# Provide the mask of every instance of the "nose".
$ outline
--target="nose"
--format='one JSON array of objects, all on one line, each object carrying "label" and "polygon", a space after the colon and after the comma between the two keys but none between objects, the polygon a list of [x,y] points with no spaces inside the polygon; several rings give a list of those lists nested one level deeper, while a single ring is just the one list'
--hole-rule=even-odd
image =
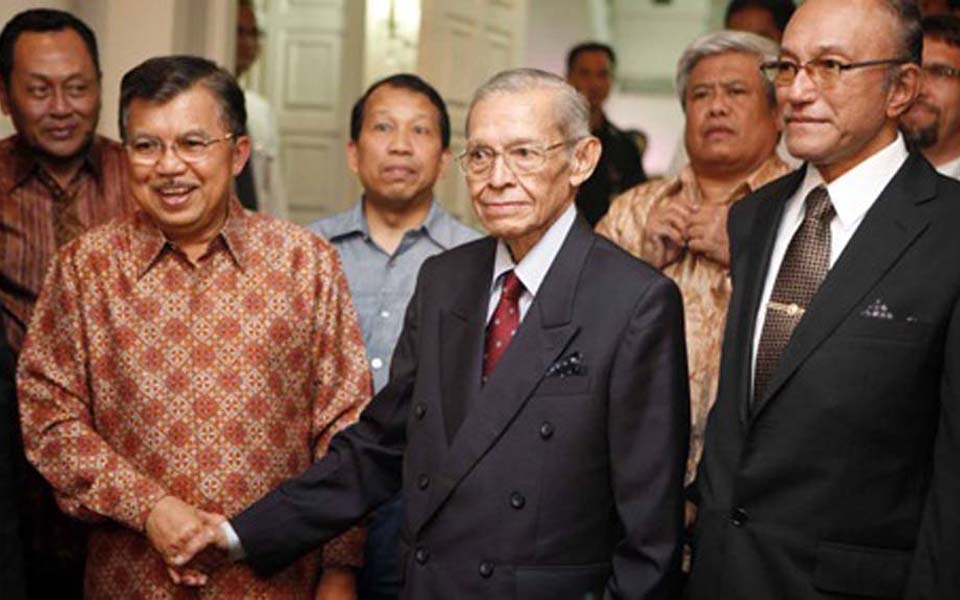
[{"label": "nose", "polygon": [[720,91],[712,95],[709,103],[708,110],[710,115],[715,116],[726,115],[729,111],[729,101],[730,99],[726,92]]},{"label": "nose", "polygon": [[62,87],[54,87],[53,93],[51,97],[50,112],[51,115],[57,117],[64,117],[68,116],[74,111],[66,92]]},{"label": "nose", "polygon": [[390,138],[388,149],[391,153],[400,154],[407,154],[411,153],[410,132],[403,128],[398,126]]},{"label": "nose", "polygon": [[163,147],[161,155],[156,164],[155,169],[158,174],[165,175],[174,175],[186,171],[187,165],[174,150],[172,144],[168,144]]},{"label": "nose", "polygon": [[777,92],[778,98],[782,98],[792,104],[803,104],[813,101],[816,97],[819,90],[817,85],[811,77],[806,68],[800,68],[789,86],[781,87],[777,87]]},{"label": "nose", "polygon": [[514,175],[507,165],[503,154],[497,154],[494,158],[489,177],[489,186],[497,188],[501,188],[506,186],[513,182]]}]

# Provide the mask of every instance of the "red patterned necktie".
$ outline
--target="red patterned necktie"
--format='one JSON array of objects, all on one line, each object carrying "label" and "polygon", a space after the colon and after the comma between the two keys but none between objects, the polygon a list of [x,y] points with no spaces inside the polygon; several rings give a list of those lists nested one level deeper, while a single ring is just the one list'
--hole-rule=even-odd
[{"label": "red patterned necktie", "polygon": [[780,361],[781,356],[793,332],[828,272],[831,243],[830,224],[835,212],[827,191],[823,186],[817,186],[806,196],[804,220],[789,244],[775,281],[772,293],[767,306],[765,319],[758,347],[755,370],[753,406],[761,400],[763,393]]},{"label": "red patterned necktie", "polygon": [[519,299],[524,290],[523,285],[512,269],[505,274],[501,291],[500,298],[487,329],[483,364],[482,381],[486,382],[502,356],[519,326],[520,320]]}]

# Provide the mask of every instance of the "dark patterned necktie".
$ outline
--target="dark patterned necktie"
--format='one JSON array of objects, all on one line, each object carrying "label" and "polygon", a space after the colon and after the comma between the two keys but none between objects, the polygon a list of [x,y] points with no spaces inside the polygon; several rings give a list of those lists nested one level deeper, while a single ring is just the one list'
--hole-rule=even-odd
[{"label": "dark patterned necktie", "polygon": [[826,188],[821,185],[810,191],[805,200],[805,214],[803,222],[790,242],[779,271],[767,306],[765,319],[758,347],[755,371],[753,406],[760,402],[774,372],[779,364],[782,353],[794,330],[821,284],[829,268],[831,242],[830,223],[835,213]]},{"label": "dark patterned necktie", "polygon": [[487,329],[483,364],[482,381],[485,383],[496,366],[519,327],[520,320],[519,299],[525,289],[513,270],[509,270],[505,275],[499,300]]}]

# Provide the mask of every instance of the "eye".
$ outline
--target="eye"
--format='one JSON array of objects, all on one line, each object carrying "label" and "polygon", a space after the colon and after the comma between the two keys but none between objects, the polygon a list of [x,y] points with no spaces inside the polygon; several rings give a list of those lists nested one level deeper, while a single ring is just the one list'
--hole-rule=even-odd
[{"label": "eye", "polygon": [[47,85],[32,85],[28,86],[27,90],[30,95],[37,98],[43,98],[49,95],[50,91],[50,87]]},{"label": "eye", "polygon": [[533,147],[529,146],[517,146],[509,150],[510,155],[515,158],[522,159],[527,159],[537,155],[539,153]]},{"label": "eye", "polygon": [[188,151],[200,151],[207,147],[208,143],[206,139],[199,137],[188,136],[188,137],[183,138],[177,142],[178,147]]},{"label": "eye", "polygon": [[71,96],[81,96],[87,93],[89,89],[89,84],[85,83],[71,83],[73,84],[68,84],[65,88],[66,93]]},{"label": "eye", "polygon": [[821,67],[826,70],[839,72],[845,64],[835,59],[828,59],[821,59],[815,62]]},{"label": "eye", "polygon": [[144,139],[137,139],[131,142],[130,146],[134,152],[146,154],[151,153],[160,146],[158,140]]},{"label": "eye", "polygon": [[491,158],[493,154],[492,150],[486,147],[479,146],[468,150],[467,155],[468,159],[472,161],[483,161],[487,160]]},{"label": "eye", "polygon": [[380,132],[389,132],[392,128],[390,124],[382,122],[378,122],[373,124],[371,128],[375,131]]},{"label": "eye", "polygon": [[425,135],[429,134],[430,130],[428,127],[422,125],[418,125],[413,127],[414,134],[415,133],[419,135]]}]

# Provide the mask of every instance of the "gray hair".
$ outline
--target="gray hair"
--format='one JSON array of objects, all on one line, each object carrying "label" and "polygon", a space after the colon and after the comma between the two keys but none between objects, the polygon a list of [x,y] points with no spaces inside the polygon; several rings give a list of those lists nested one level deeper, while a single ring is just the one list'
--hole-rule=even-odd
[{"label": "gray hair", "polygon": [[[779,52],[779,45],[770,39],[748,32],[722,30],[701,35],[687,47],[678,62],[675,83],[681,106],[685,108],[684,103],[689,76],[698,63],[703,59],[714,55],[731,52],[753,55],[758,58],[758,63],[777,59]],[[772,82],[760,72],[758,64],[758,75],[764,83],[771,106],[776,105],[775,90]]]},{"label": "gray hair", "polygon": [[580,140],[591,135],[589,125],[589,108],[586,99],[561,77],[545,71],[529,68],[521,68],[499,72],[476,90],[469,107],[466,126],[469,133],[469,115],[478,103],[491,96],[499,94],[515,94],[538,90],[547,90],[555,92],[553,96],[556,122],[566,140]]}]

